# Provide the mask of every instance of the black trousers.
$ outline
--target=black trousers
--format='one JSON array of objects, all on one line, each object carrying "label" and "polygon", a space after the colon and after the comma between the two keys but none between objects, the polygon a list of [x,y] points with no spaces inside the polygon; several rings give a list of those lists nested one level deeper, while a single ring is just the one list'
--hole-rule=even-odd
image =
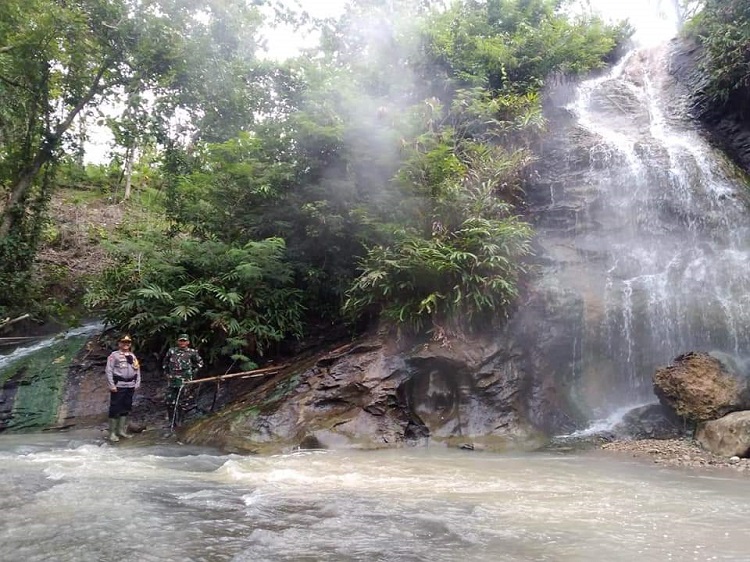
[{"label": "black trousers", "polygon": [[110,394],[109,418],[116,418],[127,415],[129,414],[132,408],[132,404],[134,392],[134,388],[118,388],[116,392]]}]

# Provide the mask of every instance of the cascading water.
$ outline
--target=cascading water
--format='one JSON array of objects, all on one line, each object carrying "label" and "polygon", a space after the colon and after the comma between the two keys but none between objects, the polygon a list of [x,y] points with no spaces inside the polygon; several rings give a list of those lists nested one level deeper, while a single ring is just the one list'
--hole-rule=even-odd
[{"label": "cascading water", "polygon": [[[733,168],[704,140],[686,114],[685,96],[668,72],[672,45],[664,41],[676,28],[674,12],[659,26],[652,24],[645,36],[647,45],[631,51],[607,74],[582,83],[564,109],[570,121],[557,138],[558,146],[550,158],[565,161],[548,166],[546,196],[538,229],[540,244],[548,261],[538,285],[543,291],[567,296],[579,308],[574,326],[570,326],[565,353],[551,346],[548,352],[559,356],[547,361],[557,380],[568,380],[570,397],[590,419],[604,417],[623,406],[654,401],[651,378],[656,368],[669,363],[676,355],[693,350],[714,352],[734,369],[746,370],[750,353],[750,208],[747,203],[747,188],[734,176]],[[652,3],[664,13],[663,3]]]}]

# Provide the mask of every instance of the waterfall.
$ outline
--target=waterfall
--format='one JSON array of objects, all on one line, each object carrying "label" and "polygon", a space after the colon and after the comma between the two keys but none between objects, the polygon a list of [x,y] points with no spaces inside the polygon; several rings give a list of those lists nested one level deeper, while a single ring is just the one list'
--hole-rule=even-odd
[{"label": "waterfall", "polygon": [[[554,139],[547,143],[538,192],[531,197],[539,217],[537,227],[542,256],[539,280],[534,284],[538,299],[529,306],[546,325],[538,334],[527,334],[534,342],[534,354],[543,357],[531,367],[553,378],[588,419],[605,417],[621,407],[654,401],[651,378],[655,370],[682,353],[693,350],[713,352],[733,368],[744,372],[750,364],[750,215],[746,187],[733,166],[710,146],[686,114],[686,95],[668,73],[672,44],[664,40],[673,34],[678,19],[673,11],[671,17],[655,17],[645,36],[651,39],[629,53],[609,73],[579,84],[571,101],[560,105],[551,125]],[[672,2],[649,2],[662,13]]]}]

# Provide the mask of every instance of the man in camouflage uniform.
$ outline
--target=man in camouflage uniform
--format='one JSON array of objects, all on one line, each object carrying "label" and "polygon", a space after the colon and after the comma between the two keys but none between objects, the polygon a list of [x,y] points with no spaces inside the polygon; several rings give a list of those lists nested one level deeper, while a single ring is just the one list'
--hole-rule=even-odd
[{"label": "man in camouflage uniform", "polygon": [[178,423],[184,419],[185,413],[195,407],[194,390],[194,385],[184,385],[184,383],[193,379],[197,371],[203,367],[203,360],[195,349],[190,346],[188,334],[179,334],[177,341],[177,346],[170,348],[163,360],[162,367],[168,381],[168,387],[165,395],[168,417],[173,423]]}]

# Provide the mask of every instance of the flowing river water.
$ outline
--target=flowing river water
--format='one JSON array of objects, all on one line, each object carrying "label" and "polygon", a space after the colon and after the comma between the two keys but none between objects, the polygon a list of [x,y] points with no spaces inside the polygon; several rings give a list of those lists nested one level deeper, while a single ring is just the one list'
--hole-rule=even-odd
[{"label": "flowing river water", "polygon": [[[411,448],[388,451],[309,451],[277,456],[235,456],[175,444],[132,441],[109,447],[95,433],[0,435],[0,471],[4,488],[0,500],[0,560],[9,562],[166,561],[537,561],[742,561],[750,559],[750,490],[747,479],[733,473],[680,471],[598,454],[495,454],[444,449]],[[653,339],[668,354],[687,344],[707,343],[742,356],[747,350],[747,338],[738,327],[749,311],[743,299],[748,285],[746,249],[730,227],[726,240],[692,229],[653,234],[647,220],[618,255],[635,263],[632,275],[611,276],[602,294],[625,303],[612,313],[612,326],[626,335],[610,353],[625,372],[621,379],[634,378],[627,399],[650,398],[638,375],[656,352],[648,343]],[[644,160],[621,121],[612,123],[588,103],[601,85],[628,75],[623,64],[608,77],[584,85],[573,108],[583,126],[604,138],[605,157],[638,170]],[[663,141],[662,159],[697,161],[695,177],[703,177],[711,166],[702,166],[703,142],[692,133],[675,136],[655,104],[648,108],[652,136]],[[683,318],[685,294],[707,286],[718,289],[703,300],[717,305],[694,314],[701,319],[717,316],[715,333],[701,334],[688,321],[660,324],[658,319]],[[648,219],[659,210],[643,185],[622,174],[644,198],[614,199],[602,208],[616,218],[626,210]],[[720,271],[734,272],[730,282],[709,281],[699,275],[703,249],[722,258]],[[672,264],[653,240],[700,242],[691,245],[694,254]],[[723,199],[724,179],[709,177],[708,218]],[[678,285],[685,290],[673,291],[672,269],[697,273]],[[653,91],[654,85],[643,78],[636,93]],[[649,341],[633,345],[634,332],[650,335]],[[680,174],[671,174],[668,181],[678,188],[684,185]],[[693,192],[675,190],[685,195],[673,204],[688,204]],[[654,304],[642,294],[667,296]],[[639,312],[638,303],[654,314]],[[611,176],[621,176],[622,165]]]},{"label": "flowing river water", "polygon": [[750,492],[746,479],[731,474],[697,474],[600,456],[547,454],[501,455],[455,450],[415,449],[374,452],[303,452],[269,457],[224,455],[177,445],[104,446],[87,435],[0,436],[0,460],[4,484],[0,504],[0,560],[11,562],[154,561],[494,561],[669,561],[747,560],[750,547],[747,518]]}]

